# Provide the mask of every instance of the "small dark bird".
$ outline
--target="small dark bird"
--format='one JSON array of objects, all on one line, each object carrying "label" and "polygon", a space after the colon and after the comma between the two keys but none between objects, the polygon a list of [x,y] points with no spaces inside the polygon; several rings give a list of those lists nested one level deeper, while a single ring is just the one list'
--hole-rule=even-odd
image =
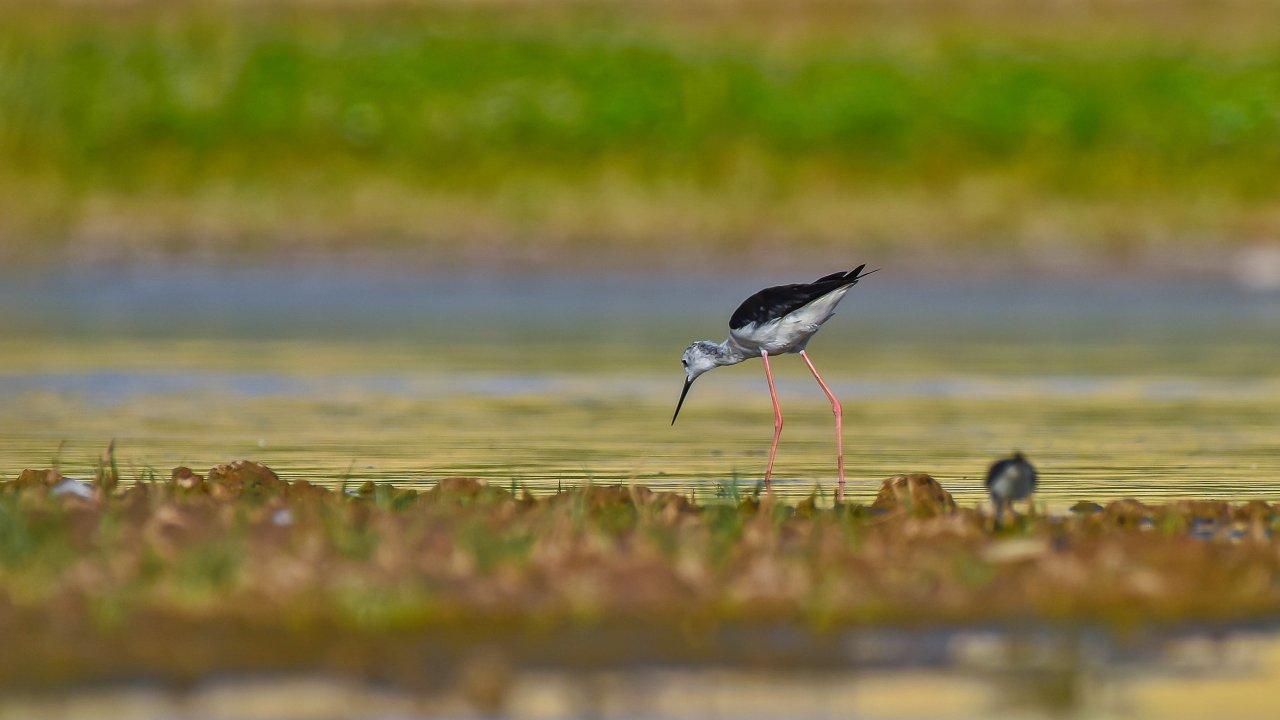
[{"label": "small dark bird", "polygon": [[732,315],[729,322],[729,336],[723,343],[706,340],[695,342],[685,349],[682,359],[686,379],[672,421],[673,426],[692,384],[699,376],[716,367],[736,364],[757,356],[762,359],[775,416],[774,433],[764,476],[765,487],[768,491],[783,421],[769,361],[771,356],[798,352],[831,404],[835,419],[838,483],[835,501],[842,502],[845,486],[841,404],[820,375],[804,348],[823,323],[833,316],[837,306],[851,288],[862,279],[876,271],[863,272],[865,264],[850,271],[841,271],[824,276],[812,282],[766,288],[747,298]]},{"label": "small dark bird", "polygon": [[1020,452],[1015,452],[1011,457],[999,460],[991,465],[986,478],[985,484],[995,508],[995,528],[1001,527],[1003,515],[1006,506],[1012,514],[1012,502],[1029,498],[1035,491],[1038,479],[1036,468]]}]

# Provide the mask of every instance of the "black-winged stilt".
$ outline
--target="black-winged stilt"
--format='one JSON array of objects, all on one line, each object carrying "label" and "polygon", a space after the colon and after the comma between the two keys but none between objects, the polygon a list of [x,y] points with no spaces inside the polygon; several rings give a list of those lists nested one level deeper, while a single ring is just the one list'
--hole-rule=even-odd
[{"label": "black-winged stilt", "polygon": [[1038,480],[1037,471],[1021,452],[1015,451],[1012,456],[997,461],[990,466],[985,483],[995,509],[995,528],[1001,527],[1004,509],[1008,507],[1012,513],[1012,503],[1029,497],[1035,491]]},{"label": "black-winged stilt", "polygon": [[843,502],[845,483],[842,432],[842,410],[840,402],[824,381],[805,350],[807,344],[823,323],[832,317],[838,304],[853,285],[876,270],[862,274],[865,264],[851,271],[833,273],[809,283],[793,284],[766,288],[747,298],[731,316],[729,337],[723,342],[697,341],[685,349],[682,359],[686,380],[672,420],[673,426],[692,383],[702,374],[716,367],[735,364],[757,356],[762,359],[774,412],[774,431],[764,478],[765,490],[771,490],[771,477],[783,421],[769,361],[771,355],[799,353],[831,404],[835,418],[838,482],[836,502]]}]

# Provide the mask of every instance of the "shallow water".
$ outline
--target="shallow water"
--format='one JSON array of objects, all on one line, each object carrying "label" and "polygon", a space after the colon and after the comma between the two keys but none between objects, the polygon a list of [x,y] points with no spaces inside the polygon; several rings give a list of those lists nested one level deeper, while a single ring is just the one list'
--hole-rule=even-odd
[{"label": "shallow water", "polygon": [[[677,426],[668,426],[681,379],[677,356],[691,338],[723,336],[724,317],[760,280],[478,278],[426,279],[227,272],[11,280],[0,294],[0,478],[58,459],[67,474],[89,475],[111,438],[126,473],[189,465],[200,470],[229,459],[251,456],[293,479],[428,484],[445,475],[470,474],[539,491],[582,482],[638,481],[711,498],[730,481],[751,487],[762,470],[772,422],[759,362],[723,369],[698,380]],[[1280,298],[1215,287],[1115,284],[1054,286],[885,281],[886,272],[861,284],[809,349],[844,402],[850,497],[868,500],[886,475],[907,471],[931,472],[965,502],[981,499],[979,478],[992,457],[1018,447],[1033,456],[1044,476],[1040,499],[1055,506],[1083,498],[1276,497],[1280,478]],[[835,479],[831,417],[825,401],[797,358],[777,361],[786,424],[777,465],[778,487],[791,497],[831,491]]]}]

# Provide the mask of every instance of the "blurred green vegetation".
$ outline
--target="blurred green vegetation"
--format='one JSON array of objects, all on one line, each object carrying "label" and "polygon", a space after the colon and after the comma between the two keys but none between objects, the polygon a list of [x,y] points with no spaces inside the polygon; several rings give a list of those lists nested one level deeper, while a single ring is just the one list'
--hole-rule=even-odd
[{"label": "blurred green vegetation", "polygon": [[643,5],[278,4],[13,6],[0,34],[0,258],[47,258],[72,249],[134,252],[267,247],[398,247],[490,253],[569,247],[589,241],[627,251],[679,242],[704,247],[805,240],[818,244],[1021,244],[1079,240],[1104,249],[1255,238],[1280,228],[1280,27],[1268,4],[1226,8],[1230,22],[1155,23],[1104,16],[1020,15],[987,22],[976,12],[887,16],[833,6],[780,12],[660,12]]}]

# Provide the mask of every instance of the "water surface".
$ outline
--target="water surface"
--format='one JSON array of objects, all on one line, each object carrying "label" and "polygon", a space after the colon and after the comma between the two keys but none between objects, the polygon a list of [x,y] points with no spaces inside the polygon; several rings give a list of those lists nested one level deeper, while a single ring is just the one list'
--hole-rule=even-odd
[{"label": "water surface", "polygon": [[[681,380],[678,354],[691,339],[723,337],[725,320],[739,299],[767,281],[757,278],[423,278],[252,271],[13,279],[0,294],[0,477],[57,459],[69,474],[89,474],[112,437],[125,469],[166,471],[180,462],[201,469],[238,456],[262,460],[290,479],[428,484],[445,475],[472,474],[541,492],[580,482],[641,482],[710,497],[728,481],[752,486],[761,471],[772,422],[759,362],[721,369],[699,380],[677,426],[668,425]],[[850,497],[867,500],[887,474],[929,471],[966,502],[980,499],[979,477],[992,456],[1020,447],[1044,470],[1043,500],[1056,505],[1084,498],[1275,497],[1280,479],[1280,298],[1212,286],[1116,282],[1081,285],[903,280],[886,271],[859,285],[809,350],[845,403]],[[825,401],[798,359],[776,362],[787,421],[778,463],[779,489],[791,496],[830,492],[835,478],[831,418]]]}]

